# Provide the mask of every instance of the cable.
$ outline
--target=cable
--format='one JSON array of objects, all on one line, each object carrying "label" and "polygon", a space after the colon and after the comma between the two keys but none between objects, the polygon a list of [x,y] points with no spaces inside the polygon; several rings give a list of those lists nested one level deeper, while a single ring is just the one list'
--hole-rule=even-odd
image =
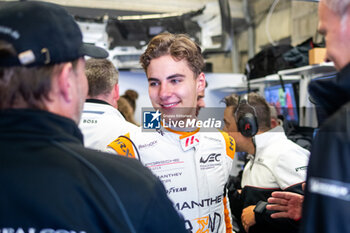
[{"label": "cable", "polygon": [[132,233],[136,233],[136,231],[132,223],[120,198],[116,191],[114,189],[105,177],[99,170],[99,169],[79,154],[72,150],[66,147],[60,143],[56,141],[52,140],[51,143],[65,151],[70,154],[83,164],[93,172],[100,180],[105,186],[115,200],[117,204],[118,205],[127,225],[131,232]]},{"label": "cable", "polygon": [[139,152],[136,146],[132,140],[126,136],[122,135],[120,136],[118,136],[124,138],[131,142],[133,147],[134,148],[136,153],[137,153],[137,159],[141,162],[142,162],[141,159]]},{"label": "cable", "polygon": [[276,42],[272,40],[268,27],[269,25],[271,16],[276,6],[279,2],[279,0],[275,0],[272,5],[269,11],[266,19],[265,30],[267,36],[270,43],[274,46],[278,45],[277,44]]}]

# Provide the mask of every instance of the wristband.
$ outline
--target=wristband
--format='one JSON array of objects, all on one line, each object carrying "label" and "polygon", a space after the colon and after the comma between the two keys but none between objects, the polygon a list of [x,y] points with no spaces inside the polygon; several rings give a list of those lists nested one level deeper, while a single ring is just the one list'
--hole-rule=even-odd
[{"label": "wristband", "polygon": [[257,213],[261,214],[264,213],[266,208],[267,202],[261,201],[259,201],[256,205],[255,209],[254,207],[254,212]]}]

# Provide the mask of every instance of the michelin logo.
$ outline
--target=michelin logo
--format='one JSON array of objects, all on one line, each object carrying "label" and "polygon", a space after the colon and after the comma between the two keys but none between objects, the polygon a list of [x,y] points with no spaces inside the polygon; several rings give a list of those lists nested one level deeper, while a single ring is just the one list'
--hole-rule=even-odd
[{"label": "michelin logo", "polygon": [[161,125],[160,122],[160,118],[161,114],[158,109],[155,113],[155,111],[144,111],[143,114],[143,128],[146,129],[159,129]]}]

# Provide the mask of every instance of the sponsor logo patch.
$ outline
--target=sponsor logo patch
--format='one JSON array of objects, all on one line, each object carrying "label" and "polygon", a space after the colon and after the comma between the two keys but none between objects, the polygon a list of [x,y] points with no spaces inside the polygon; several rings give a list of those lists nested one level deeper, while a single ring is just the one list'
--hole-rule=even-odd
[{"label": "sponsor logo patch", "polygon": [[209,155],[205,158],[201,157],[200,162],[201,163],[207,163],[214,162],[218,162],[220,161],[218,157],[219,157],[222,155],[220,154],[213,153]]},{"label": "sponsor logo patch", "polygon": [[99,122],[97,120],[93,119],[85,119],[84,118],[83,123],[88,124],[96,124]]},{"label": "sponsor logo patch", "polygon": [[309,183],[309,192],[317,194],[332,197],[337,199],[341,199],[349,202],[350,200],[350,184],[339,181],[321,178],[319,178],[311,177]]},{"label": "sponsor logo patch", "polygon": [[186,220],[185,222],[185,226],[188,231],[189,232],[194,233],[201,233],[218,232],[220,228],[222,218],[220,214],[215,212],[215,213],[210,215],[194,219],[190,221],[191,220]]},{"label": "sponsor logo patch", "polygon": [[214,168],[221,165],[221,161],[220,160],[221,154],[219,153],[220,154],[215,153],[211,153],[206,157],[201,157],[199,163],[200,161],[200,169],[203,170],[213,169]]},{"label": "sponsor logo patch", "polygon": [[219,195],[214,198],[209,198],[203,199],[199,201],[187,201],[180,203],[176,203],[174,207],[180,211],[188,209],[192,209],[202,207],[208,207],[222,203],[223,198],[223,195]]},{"label": "sponsor logo patch", "polygon": [[167,194],[169,194],[183,192],[187,191],[187,187],[170,187],[170,188],[166,190]]},{"label": "sponsor logo patch", "polygon": [[160,118],[161,114],[158,109],[157,111],[144,111],[143,114],[143,128],[146,129],[158,129],[161,127]]},{"label": "sponsor logo patch", "polygon": [[139,145],[138,147],[139,149],[143,149],[146,148],[151,147],[157,144],[159,142],[156,140],[149,143],[145,144],[143,144]]}]

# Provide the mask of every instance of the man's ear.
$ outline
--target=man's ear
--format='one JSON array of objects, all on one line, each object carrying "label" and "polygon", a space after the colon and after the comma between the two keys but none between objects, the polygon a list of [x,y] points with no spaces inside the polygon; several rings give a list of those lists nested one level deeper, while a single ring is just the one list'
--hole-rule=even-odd
[{"label": "man's ear", "polygon": [[110,93],[108,99],[109,97],[109,102],[113,107],[118,108],[118,101],[120,97],[119,94],[119,84],[115,84],[113,87],[111,92]]},{"label": "man's ear", "polygon": [[205,88],[205,75],[202,71],[197,77],[197,93],[198,93],[204,90]]},{"label": "man's ear", "polygon": [[114,93],[114,98],[116,101],[119,100],[120,97],[119,92],[119,84],[115,84],[114,86],[114,90],[115,94]]},{"label": "man's ear", "polygon": [[73,71],[72,63],[69,62],[64,64],[63,67],[57,76],[58,82],[58,87],[59,95],[67,102],[71,102],[73,97],[71,92],[72,86],[72,79],[70,78],[71,74]]},{"label": "man's ear", "polygon": [[270,119],[271,123],[271,129],[277,127],[279,124],[278,120],[273,118]]}]

